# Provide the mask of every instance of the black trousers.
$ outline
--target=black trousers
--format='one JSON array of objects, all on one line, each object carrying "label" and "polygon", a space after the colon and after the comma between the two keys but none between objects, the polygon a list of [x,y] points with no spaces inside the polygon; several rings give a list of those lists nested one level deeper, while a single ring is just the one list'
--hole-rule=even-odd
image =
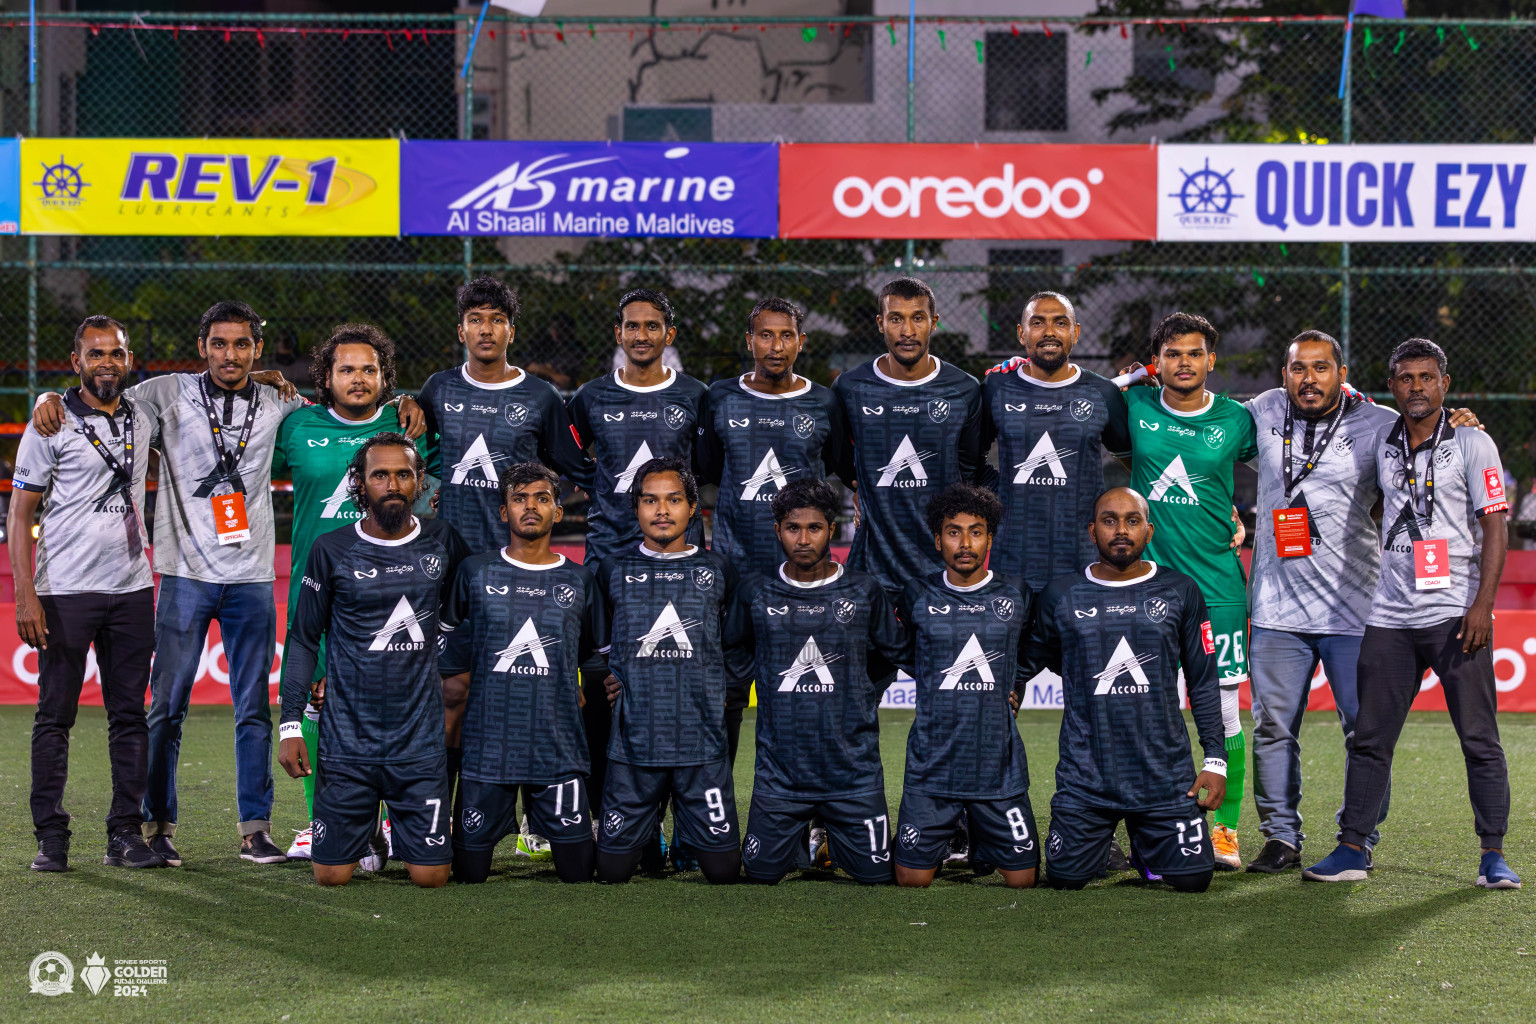
[{"label": "black trousers", "polygon": [[94,645],[107,719],[113,795],[106,823],[108,835],[124,829],[140,829],[147,776],[147,732],[145,702],[155,635],[154,590],[150,588],[126,594],[87,594],[40,597],[49,632],[47,648],[39,652],[39,695],[32,736],[32,777],[31,806],[36,837],[70,835],[70,816],[62,804],[68,769],[69,733],[76,719],[89,649]]},{"label": "black trousers", "polygon": [[1509,824],[1510,794],[1506,762],[1498,734],[1495,677],[1489,647],[1467,656],[1457,635],[1463,621],[1460,617],[1422,628],[1366,627],[1358,662],[1359,711],[1348,766],[1340,835],[1343,842],[1364,846],[1375,827],[1389,786],[1394,750],[1426,669],[1433,668],[1438,676],[1464,756],[1476,832],[1485,848],[1500,849]]}]

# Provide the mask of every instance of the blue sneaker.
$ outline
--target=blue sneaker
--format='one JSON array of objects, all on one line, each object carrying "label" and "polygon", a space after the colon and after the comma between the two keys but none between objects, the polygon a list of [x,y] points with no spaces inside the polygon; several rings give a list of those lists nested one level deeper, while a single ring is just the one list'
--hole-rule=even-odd
[{"label": "blue sneaker", "polygon": [[1357,850],[1341,843],[1330,855],[1323,860],[1303,870],[1302,879],[1328,882],[1351,881],[1362,881],[1368,878],[1368,858],[1363,850]]},{"label": "blue sneaker", "polygon": [[1518,876],[1509,868],[1500,851],[1489,851],[1482,854],[1477,882],[1478,886],[1491,889],[1520,889],[1522,884]]},{"label": "blue sneaker", "polygon": [[681,841],[675,826],[669,852],[674,870],[678,872],[688,872],[700,870],[697,858]]}]

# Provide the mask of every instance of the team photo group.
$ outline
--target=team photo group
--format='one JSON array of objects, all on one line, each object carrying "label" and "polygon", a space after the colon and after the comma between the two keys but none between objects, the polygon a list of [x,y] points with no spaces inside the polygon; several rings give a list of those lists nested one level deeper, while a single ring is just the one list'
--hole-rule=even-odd
[{"label": "team photo group", "polygon": [[[1305,330],[1285,348],[1279,386],[1243,403],[1207,390],[1220,334],[1205,317],[1176,311],[1155,324],[1142,364],[1111,380],[1071,362],[1082,328],[1070,297],[1042,291],[1019,310],[1020,355],[977,379],[929,351],[941,310],[926,283],[900,276],[877,293],[884,346],[822,386],[797,373],[807,312],[779,297],[742,310],[745,373],[707,385],[682,373],[674,309],[664,293],[638,288],[616,300],[614,369],[565,397],[515,361],[519,299],[504,281],[482,276],[459,290],[457,330],[467,361],[434,374],[416,396],[396,395],[395,344],[371,324],[340,324],[311,356],[312,403],[262,362],[262,317],[241,301],[214,304],[196,329],[205,372],[139,376],[126,327],[103,315],[80,323],[70,357],[80,385],[40,397],[18,448],[8,526],[20,638],[39,651],[30,787],[39,871],[65,871],[79,845],[65,804],[70,738],[93,645],[108,722],[112,788],[105,865],[178,868],[178,770],[183,720],[212,622],[222,637],[233,703],[238,856],[261,865],[309,859],[316,882],[332,887],[397,859],[418,887],[487,882],[498,844],[536,845],[563,882],[625,883],[638,872],[699,871],[709,883],[775,883],[796,871],[835,869],[862,883],[926,887],[952,859],[1014,887],[1076,889],[1122,871],[1181,892],[1205,892],[1217,870],[1286,873],[1321,882],[1366,881],[1389,819],[1394,750],[1427,669],[1438,675],[1464,758],[1472,816],[1464,879],[1489,889],[1521,887],[1501,852],[1511,807],[1490,644],[1509,513],[1500,454],[1471,411],[1443,407],[1454,367],[1433,340],[1404,339],[1388,361],[1395,410],[1364,398],[1332,336]],[[1336,812],[1316,855],[1303,856],[1301,725],[1319,664],[1337,705],[1347,763],[1343,793],[1311,794]],[[1037,808],[1016,715],[1028,681],[1046,670],[1061,677],[1062,715],[1053,794]],[[293,480],[292,564],[275,738],[268,682],[276,647],[274,476]],[[877,709],[901,672],[916,680],[899,806],[888,806]],[[272,838],[275,761],[303,786],[310,824],[286,850]],[[1251,570],[1245,570],[1233,470],[1241,461],[1259,475]],[[581,562],[551,546],[573,487],[589,499]],[[1264,845],[1244,859],[1235,829],[1250,783]],[[146,494],[151,448],[159,454],[151,548]],[[735,761],[753,694],[752,766]],[[750,806],[738,811],[735,772],[751,770]],[[1106,461],[1124,465],[1130,486],[1106,487]],[[1251,736],[1238,712],[1244,682],[1253,700]],[[706,534],[700,488],[719,487]]]}]

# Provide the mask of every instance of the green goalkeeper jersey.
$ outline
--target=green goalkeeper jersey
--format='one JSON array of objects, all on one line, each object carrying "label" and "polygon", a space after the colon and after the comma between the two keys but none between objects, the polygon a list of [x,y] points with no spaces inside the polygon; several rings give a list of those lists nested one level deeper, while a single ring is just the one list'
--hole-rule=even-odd
[{"label": "green goalkeeper jersey", "polygon": [[1132,453],[1132,486],[1146,498],[1155,532],[1145,557],[1194,577],[1210,605],[1246,604],[1246,583],[1238,552],[1230,546],[1234,530],[1231,518],[1234,492],[1233,463],[1256,457],[1256,434],[1253,418],[1243,405],[1224,396],[1213,395],[1203,411],[1192,413],[1173,412],[1163,401],[1161,388],[1133,387],[1126,394]]},{"label": "green goalkeeper jersey", "polygon": [[[273,478],[290,475],[293,487],[290,582],[287,613],[290,627],[311,548],[318,537],[336,528],[358,522],[363,515],[352,503],[347,487],[346,472],[361,443],[378,433],[401,430],[396,408],[389,404],[380,408],[373,418],[365,421],[343,420],[326,406],[312,405],[293,411],[280,425],[272,467]],[[418,449],[431,467],[432,452],[426,436],[417,441]],[[316,680],[324,676],[323,659],[316,669]]]}]

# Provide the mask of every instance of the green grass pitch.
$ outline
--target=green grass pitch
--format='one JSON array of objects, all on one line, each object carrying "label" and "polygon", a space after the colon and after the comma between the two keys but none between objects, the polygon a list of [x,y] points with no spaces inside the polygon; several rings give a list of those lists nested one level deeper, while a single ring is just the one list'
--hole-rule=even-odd
[{"label": "green grass pitch", "polygon": [[[76,728],[67,805],[77,817],[70,874],[39,876],[25,867],[34,851],[28,806],[30,708],[0,708],[0,1021],[331,1022],[340,1021],[777,1021],[908,1020],[1259,1022],[1536,1021],[1536,894],[1475,889],[1477,850],[1456,738],[1444,714],[1415,714],[1399,746],[1392,812],[1372,880],[1359,884],[1303,884],[1297,875],[1219,874],[1206,895],[1182,895],[1112,878],[1080,893],[1006,890],[998,880],[947,872],[929,891],[873,890],[842,880],[790,879],[776,887],[709,888],[697,875],[637,881],[625,887],[562,886],[548,867],[514,862],[508,841],[489,884],[418,892],[397,866],[332,892],[314,886],[307,863],[262,868],[238,860],[233,801],[232,724],[228,708],[195,708],[187,721],[181,768],[182,869],[135,872],[100,867],[109,786],[103,713],[87,709]],[[30,993],[26,973],[34,955],[61,950],[82,970],[87,955],[167,960],[169,983],[137,998],[91,995],[77,977],[74,993],[48,998]],[[1342,741],[1332,712],[1308,715],[1303,753],[1310,856],[1328,852],[1341,785]],[[1536,715],[1501,720],[1515,794],[1508,859],[1536,883]],[[1059,715],[1027,711],[1019,720],[1030,759],[1038,827],[1047,828]],[[892,816],[897,812],[908,712],[884,712],[882,740]],[[277,769],[276,839],[285,846],[303,816],[301,788]],[[1250,798],[1240,830],[1245,858],[1262,844]],[[741,770],[737,791],[744,824],[752,773]],[[750,765],[750,715],[740,765]]]}]

